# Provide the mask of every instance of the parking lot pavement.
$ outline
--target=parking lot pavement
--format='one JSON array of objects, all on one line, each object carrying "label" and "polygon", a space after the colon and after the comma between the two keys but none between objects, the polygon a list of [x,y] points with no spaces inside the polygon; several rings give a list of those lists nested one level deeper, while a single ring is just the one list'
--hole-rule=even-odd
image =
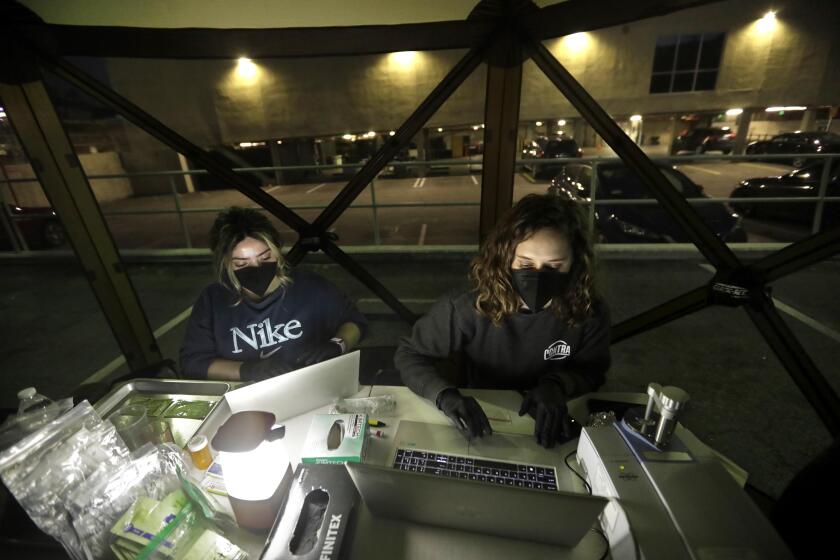
[{"label": "parking lot pavement", "polygon": [[[374,230],[378,226],[378,243],[395,245],[476,244],[478,236],[481,175],[477,172],[472,174],[394,178],[379,178],[356,198],[352,207],[332,226],[341,243],[349,245],[369,245],[377,242]],[[118,246],[124,249],[157,249],[186,247],[185,229],[194,247],[207,247],[207,235],[218,210],[233,205],[255,205],[252,201],[236,190],[212,190],[179,195],[180,206],[185,210],[182,225],[174,212],[175,206],[171,195],[139,197],[103,204],[103,210]],[[782,165],[748,162],[703,161],[678,165],[679,169],[704,188],[707,196],[725,198],[743,178],[781,173],[790,168]],[[307,221],[313,221],[338,194],[345,185],[344,181],[320,182],[265,187],[266,192],[291,208]],[[788,241],[802,237],[808,233],[782,225],[761,222],[748,227],[748,240],[754,242]],[[535,180],[528,173],[517,173],[514,180],[514,202],[529,193],[545,193],[549,184],[547,180]],[[296,237],[288,227],[277,221],[278,227],[290,241]],[[137,215],[124,215],[125,211],[145,213]],[[375,196],[377,211],[371,207]]]}]

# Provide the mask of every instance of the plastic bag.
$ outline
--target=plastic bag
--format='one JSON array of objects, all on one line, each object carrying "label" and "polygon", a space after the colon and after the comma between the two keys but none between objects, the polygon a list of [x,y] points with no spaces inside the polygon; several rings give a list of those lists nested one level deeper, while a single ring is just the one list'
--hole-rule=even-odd
[{"label": "plastic bag", "polygon": [[177,471],[183,467],[183,459],[177,447],[167,444],[155,446],[148,444],[135,451],[130,461],[116,468],[110,467],[99,470],[69,495],[68,507],[74,528],[80,540],[85,556],[89,560],[111,558],[110,531],[115,524],[140,496],[146,496],[159,501],[180,487]]},{"label": "plastic bag", "polygon": [[50,422],[0,454],[0,478],[30,517],[40,529],[60,542],[71,557],[82,560],[84,556],[80,541],[72,524],[67,506],[70,494],[95,473],[124,464],[128,460],[129,452],[111,423],[102,420],[87,401],[83,401],[67,413]]},{"label": "plastic bag", "polygon": [[392,394],[371,397],[340,399],[333,403],[329,413],[364,413],[370,416],[375,416],[379,415],[386,416],[395,410],[396,405],[396,401]]},{"label": "plastic bag", "polygon": [[42,408],[29,412],[8,417],[0,427],[0,451],[7,448],[73,408],[72,398],[65,398]]},{"label": "plastic bag", "polygon": [[222,521],[205,502],[200,489],[182,477],[183,486],[169,493],[160,500],[146,495],[139,496],[134,502],[119,518],[109,532],[109,546],[114,556],[119,559],[156,560],[203,560],[211,558],[215,560],[246,560],[248,555],[224,536],[215,522],[206,516],[215,516],[217,521]]}]

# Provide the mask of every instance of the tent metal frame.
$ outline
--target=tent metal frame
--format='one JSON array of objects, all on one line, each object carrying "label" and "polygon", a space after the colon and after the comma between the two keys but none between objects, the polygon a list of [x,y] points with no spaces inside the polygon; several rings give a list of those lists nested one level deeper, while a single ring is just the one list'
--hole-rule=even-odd
[{"label": "tent metal frame", "polygon": [[[291,263],[299,263],[308,252],[321,250],[362,282],[410,324],[417,318],[380,282],[339,248],[329,229],[384,166],[401,150],[468,76],[482,63],[488,64],[480,235],[485,235],[511,203],[523,54],[531,59],[626,164],[644,180],[660,203],[717,271],[709,283],[611,327],[613,344],[712,305],[742,306],[833,437],[840,435],[840,399],[774,307],[768,283],[840,252],[840,227],[816,234],[747,266],[708,228],[694,209],[673,189],[659,169],[541,43],[543,39],[625,23],[710,3],[702,0],[600,0],[597,11],[587,0],[572,0],[540,9],[528,0],[482,0],[465,21],[405,25],[299,29],[150,29],[47,25],[21,8],[6,26],[14,43],[18,72],[0,76],[7,111],[28,154],[53,153],[56,165],[48,169],[36,165],[36,174],[66,226],[75,251],[86,270],[102,269],[103,264],[124,270],[98,206],[61,204],[67,185],[81,198],[93,195],[80,167],[61,165],[61,154],[71,161],[62,124],[55,119],[50,122],[51,134],[37,135],[37,124],[29,117],[42,118],[56,113],[48,97],[42,93],[34,104],[14,100],[16,89],[44,89],[40,76],[32,76],[31,64],[43,66],[103,103],[213,175],[236,188],[293,229],[300,236],[287,255]],[[73,55],[160,58],[235,58],[243,51],[254,57],[338,56],[447,48],[470,49],[399,128],[311,224],[232,170],[231,165],[185,139],[134,104],[60,57]],[[147,345],[151,330],[124,272],[120,278],[108,273],[103,279],[113,297],[99,299],[124,352]],[[134,369],[159,356],[143,351],[130,362]]]}]

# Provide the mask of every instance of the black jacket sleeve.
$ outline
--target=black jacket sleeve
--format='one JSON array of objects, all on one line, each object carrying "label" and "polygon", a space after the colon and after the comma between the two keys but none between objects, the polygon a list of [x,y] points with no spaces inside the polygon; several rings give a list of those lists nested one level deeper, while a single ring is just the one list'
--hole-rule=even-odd
[{"label": "black jacket sleeve", "polygon": [[213,311],[209,290],[205,289],[200,296],[193,308],[188,324],[184,341],[180,351],[180,360],[181,372],[184,377],[194,379],[207,379],[209,365],[218,356],[213,331]]},{"label": "black jacket sleeve", "polygon": [[457,318],[452,297],[446,296],[433,305],[429,312],[415,323],[411,336],[402,339],[394,358],[395,364],[400,372],[402,381],[414,392],[430,401],[434,402],[441,391],[454,386],[439,374],[434,364],[436,360],[448,358],[452,354],[460,349],[462,342],[462,336],[457,324]]},{"label": "black jacket sleeve", "polygon": [[584,322],[582,338],[577,352],[570,363],[565,365],[564,370],[547,373],[543,378],[556,381],[562,386],[567,397],[572,398],[597,390],[605,381],[605,373],[609,369],[611,360],[610,353],[610,320],[608,308],[605,303],[599,302],[595,307],[595,313]]}]

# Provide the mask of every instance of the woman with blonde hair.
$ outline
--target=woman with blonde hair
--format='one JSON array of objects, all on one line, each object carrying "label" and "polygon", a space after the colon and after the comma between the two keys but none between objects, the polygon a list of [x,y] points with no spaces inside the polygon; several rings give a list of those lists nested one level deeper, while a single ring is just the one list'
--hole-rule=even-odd
[{"label": "woman with blonde hair", "polygon": [[233,207],[219,214],[211,230],[211,244],[217,281],[204,289],[194,306],[180,354],[182,374],[190,378],[258,381],[341,355],[358,345],[367,321],[353,304],[331,283],[319,275],[299,269],[289,269],[280,251],[282,243],[278,232],[266,217],[252,209]]},{"label": "woman with blonde hair", "polygon": [[411,336],[402,340],[394,359],[405,385],[432,402],[469,437],[479,437],[492,433],[487,417],[475,399],[463,396],[453,383],[439,373],[434,362],[454,356],[461,358],[468,387],[520,390],[524,395],[519,413],[534,416],[536,441],[547,448],[572,434],[565,401],[600,387],[610,363],[609,344],[609,319],[606,305],[596,294],[593,281],[593,251],[581,209],[575,203],[549,195],[528,195],[511,208],[483,243],[470,271],[471,290],[445,296],[415,325]]}]

